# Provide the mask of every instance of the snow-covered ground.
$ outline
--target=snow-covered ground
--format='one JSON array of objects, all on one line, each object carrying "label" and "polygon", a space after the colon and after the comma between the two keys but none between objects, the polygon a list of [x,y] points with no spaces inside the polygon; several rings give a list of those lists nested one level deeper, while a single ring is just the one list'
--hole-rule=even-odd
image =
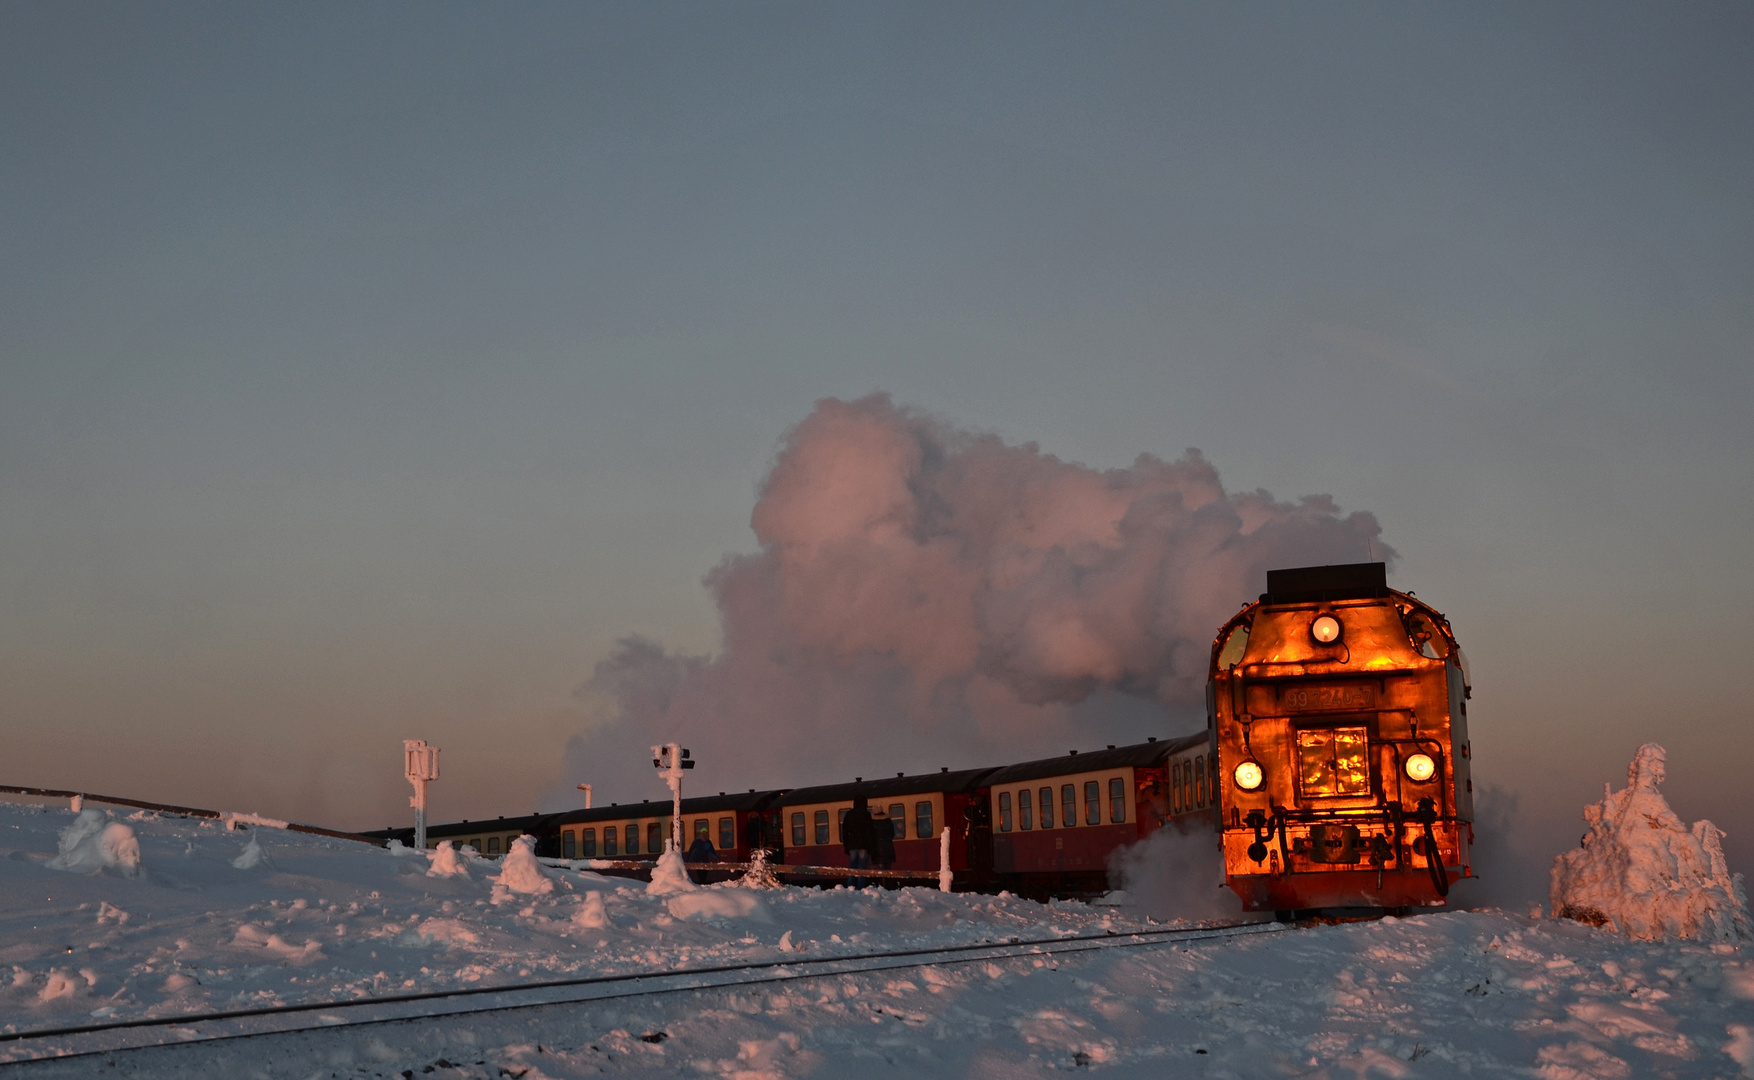
[{"label": "snow-covered ground", "polygon": [[[1746,946],[1639,942],[1581,924],[1484,910],[1300,929],[1245,938],[819,978],[802,981],[166,1048],[26,1067],[28,1075],[566,1077],[624,1073],[695,1076],[1028,1076],[1083,1069],[1121,1076],[1359,1076],[1754,1077],[1754,963]],[[465,859],[462,873],[429,877],[427,858],[269,829],[229,833],[216,822],[117,814],[138,842],[140,873],[115,864],[97,875],[50,868],[62,832],[76,819],[65,807],[0,806],[0,975],[0,1031],[585,975],[1132,929],[1145,924],[1115,909],[912,890],[717,890],[649,896],[642,884],[552,868],[550,891],[517,892],[495,882],[498,864]]]}]

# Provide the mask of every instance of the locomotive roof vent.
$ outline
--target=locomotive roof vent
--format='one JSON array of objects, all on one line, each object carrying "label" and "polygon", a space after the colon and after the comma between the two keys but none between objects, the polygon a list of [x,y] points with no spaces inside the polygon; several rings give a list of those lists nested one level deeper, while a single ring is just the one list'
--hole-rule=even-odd
[{"label": "locomotive roof vent", "polygon": [[1379,562],[1357,563],[1269,570],[1267,574],[1267,591],[1260,596],[1260,602],[1274,605],[1319,602],[1339,600],[1380,598],[1387,595],[1386,564]]}]

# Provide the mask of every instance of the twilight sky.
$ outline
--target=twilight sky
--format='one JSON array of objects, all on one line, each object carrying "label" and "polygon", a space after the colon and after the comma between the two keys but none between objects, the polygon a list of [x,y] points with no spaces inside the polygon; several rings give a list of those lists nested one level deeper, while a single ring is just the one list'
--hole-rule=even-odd
[{"label": "twilight sky", "polygon": [[[1259,5],[63,5],[0,7],[0,720],[7,782],[72,787],[368,828],[407,817],[398,740],[422,736],[444,747],[434,815],[474,818],[558,806],[581,779],[624,799],[658,794],[645,761],[620,761],[599,668],[630,633],[689,657],[721,649],[720,609],[702,579],[725,556],[758,550],[751,520],[763,480],[820,400],[886,393],[912,423],[993,436],[1018,467],[1121,469],[1197,446],[1227,492],[1331,496],[1340,514],[1368,512],[1400,559],[1390,579],[1449,613],[1474,666],[1476,771],[1514,818],[1519,850],[1544,857],[1583,831],[1577,812],[1647,739],[1665,743],[1676,811],[1724,826],[1733,869],[1754,870],[1750,696],[1734,662],[1754,600],[1754,82],[1754,15],[1746,5]],[[772,744],[765,763],[703,756],[701,790],[795,782],[826,741],[869,740],[886,769],[987,763],[865,719],[846,737],[774,727],[736,736]],[[1100,694],[1067,719],[1089,745],[1186,728],[1186,715]],[[1015,755],[1062,750],[1064,724],[1019,735]]]}]

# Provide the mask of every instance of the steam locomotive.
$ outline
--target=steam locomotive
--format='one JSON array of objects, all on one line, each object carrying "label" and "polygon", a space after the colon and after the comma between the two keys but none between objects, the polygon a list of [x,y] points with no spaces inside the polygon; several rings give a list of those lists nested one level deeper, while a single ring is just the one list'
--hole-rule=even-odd
[{"label": "steam locomotive", "polygon": [[1291,911],[1355,907],[1390,909],[1444,905],[1452,882],[1470,876],[1473,808],[1467,711],[1471,690],[1467,663],[1444,616],[1412,595],[1388,589],[1383,563],[1271,570],[1259,601],[1247,605],[1220,630],[1212,645],[1207,700],[1213,754],[1224,764],[1218,806],[1226,882],[1249,910]]},{"label": "steam locomotive", "polygon": [[[857,796],[884,813],[893,832],[897,870],[939,870],[941,829],[950,828],[949,865],[958,889],[1011,892],[1035,898],[1096,896],[1111,888],[1109,865],[1114,853],[1166,826],[1214,836],[1223,855],[1224,881],[1249,909],[1288,914],[1312,909],[1443,906],[1452,882],[1471,875],[1472,787],[1465,707],[1471,692],[1467,664],[1445,617],[1410,594],[1387,589],[1383,563],[1269,570],[1266,592],[1225,624],[1211,646],[1205,733],[1007,765],[683,799],[683,849],[705,837],[723,862],[745,862],[760,848],[771,861],[800,866],[846,867],[839,826]],[[537,839],[537,854],[568,859],[640,859],[658,855],[671,839],[672,805],[664,800],[428,827],[428,845],[448,840],[494,857],[525,833]],[[365,835],[411,843],[412,829],[388,829]]]}]

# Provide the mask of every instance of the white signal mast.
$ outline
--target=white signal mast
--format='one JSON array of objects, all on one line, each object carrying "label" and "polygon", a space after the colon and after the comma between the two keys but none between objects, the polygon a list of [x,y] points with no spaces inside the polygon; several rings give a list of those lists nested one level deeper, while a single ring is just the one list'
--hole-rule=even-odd
[{"label": "white signal mast", "polygon": [[670,850],[683,851],[680,841],[682,836],[681,793],[681,782],[684,770],[695,768],[695,763],[691,758],[689,750],[681,748],[676,742],[652,747],[654,767],[660,770],[659,776],[666,781],[672,793],[673,799],[672,835],[670,841]]},{"label": "white signal mast", "polygon": [[405,776],[414,788],[411,804],[415,812],[415,850],[424,851],[426,847],[426,784],[439,778],[439,747],[428,745],[424,740],[404,740]]},{"label": "white signal mast", "polygon": [[593,786],[590,784],[580,784],[576,787],[584,793],[584,808],[588,809],[592,808],[592,798]]}]

